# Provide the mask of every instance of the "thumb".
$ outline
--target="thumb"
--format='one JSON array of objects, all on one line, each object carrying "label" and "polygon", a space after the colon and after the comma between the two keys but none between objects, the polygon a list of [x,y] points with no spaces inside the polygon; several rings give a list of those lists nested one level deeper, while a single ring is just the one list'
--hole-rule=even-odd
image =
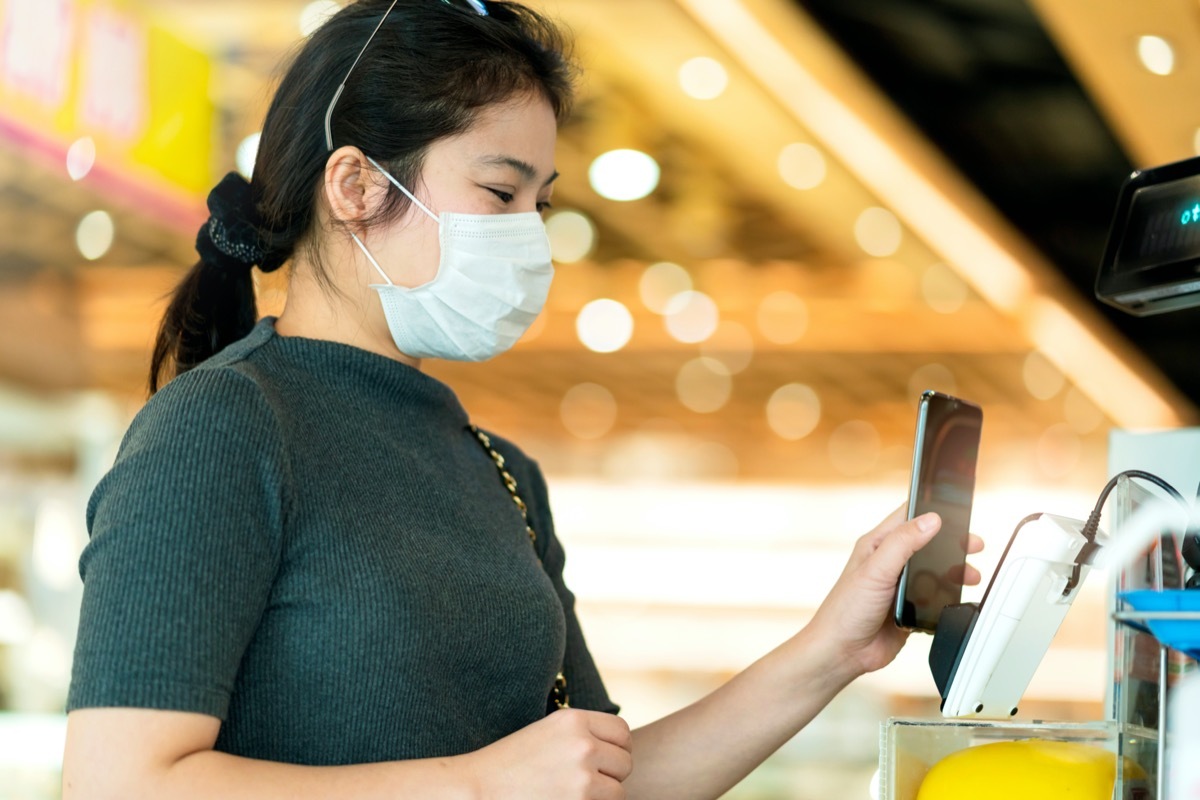
[{"label": "thumb", "polygon": [[935,513],[930,512],[919,516],[898,526],[888,533],[868,560],[869,569],[878,577],[895,583],[910,558],[933,538],[941,528],[941,518]]}]

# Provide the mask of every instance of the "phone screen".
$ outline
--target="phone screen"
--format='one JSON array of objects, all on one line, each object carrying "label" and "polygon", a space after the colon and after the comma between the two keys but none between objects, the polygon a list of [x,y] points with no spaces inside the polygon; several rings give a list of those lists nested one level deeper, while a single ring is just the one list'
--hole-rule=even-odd
[{"label": "phone screen", "polygon": [[931,511],[940,514],[942,526],[933,539],[910,559],[900,577],[895,608],[896,623],[902,627],[933,633],[944,606],[960,603],[983,411],[974,404],[946,395],[930,391],[923,394],[920,401],[909,503],[909,519]]}]

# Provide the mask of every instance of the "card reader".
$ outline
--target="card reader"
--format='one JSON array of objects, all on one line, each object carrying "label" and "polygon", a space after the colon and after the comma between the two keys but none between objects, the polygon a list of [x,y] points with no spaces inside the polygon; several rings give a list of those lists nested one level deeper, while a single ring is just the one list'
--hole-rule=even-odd
[{"label": "card reader", "polygon": [[930,652],[930,666],[942,698],[942,714],[948,718],[1005,718],[1016,715],[1022,696],[1067,613],[1095,555],[1108,539],[1099,530],[1093,543],[1082,534],[1083,521],[1043,513],[1022,525],[1013,537],[981,602],[956,605],[944,610]]}]

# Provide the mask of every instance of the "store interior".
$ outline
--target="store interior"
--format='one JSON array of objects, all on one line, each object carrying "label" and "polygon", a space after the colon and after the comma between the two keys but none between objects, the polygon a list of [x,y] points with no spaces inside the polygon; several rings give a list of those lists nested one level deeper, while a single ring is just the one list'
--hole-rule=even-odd
[{"label": "store interior", "polygon": [[[907,497],[917,398],[929,388],[972,400],[985,411],[972,527],[989,545],[973,562],[988,576],[1017,520],[1036,510],[1083,518],[1107,479],[1110,432],[1186,428],[1199,420],[1200,376],[1187,335],[1199,312],[1135,319],[1099,303],[1091,291],[1119,188],[1131,171],[1200,155],[1200,5],[1174,0],[533,0],[572,30],[583,74],[575,116],[560,130],[553,209],[545,215],[558,270],[545,313],[513,351],[483,364],[430,362],[426,369],[455,390],[476,423],[518,442],[544,469],[585,633],[612,695],[632,725],[652,720],[701,696],[807,623],[857,539]],[[64,707],[82,587],[76,566],[87,537],[83,507],[146,396],[149,353],[166,294],[192,263],[208,190],[232,168],[251,177],[262,118],[282,61],[341,3],[297,0],[0,0],[0,800],[58,797]],[[930,637],[913,635],[897,662],[853,684],[806,730],[727,796],[736,800],[872,798],[884,718],[938,715],[938,694],[926,662]],[[1104,718],[1109,625],[1106,578],[1086,583],[1026,693],[1021,717],[1077,722]],[[287,271],[257,276],[260,313],[278,313],[286,297]]]}]

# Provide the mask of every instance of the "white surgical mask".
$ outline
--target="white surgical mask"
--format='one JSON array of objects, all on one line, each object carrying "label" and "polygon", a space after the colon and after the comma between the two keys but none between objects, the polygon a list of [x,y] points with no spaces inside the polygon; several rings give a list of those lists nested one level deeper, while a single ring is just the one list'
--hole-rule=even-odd
[{"label": "white surgical mask", "polygon": [[359,238],[352,233],[353,239],[386,283],[370,285],[378,292],[393,341],[401,353],[416,358],[436,358],[464,361],[483,361],[509,350],[528,329],[543,308],[554,274],[549,242],[541,216],[536,212],[490,215],[446,213],[436,215],[376,162],[367,158],[383,175],[440,226],[440,255],[438,271],[433,280],[414,289],[395,285]]}]

